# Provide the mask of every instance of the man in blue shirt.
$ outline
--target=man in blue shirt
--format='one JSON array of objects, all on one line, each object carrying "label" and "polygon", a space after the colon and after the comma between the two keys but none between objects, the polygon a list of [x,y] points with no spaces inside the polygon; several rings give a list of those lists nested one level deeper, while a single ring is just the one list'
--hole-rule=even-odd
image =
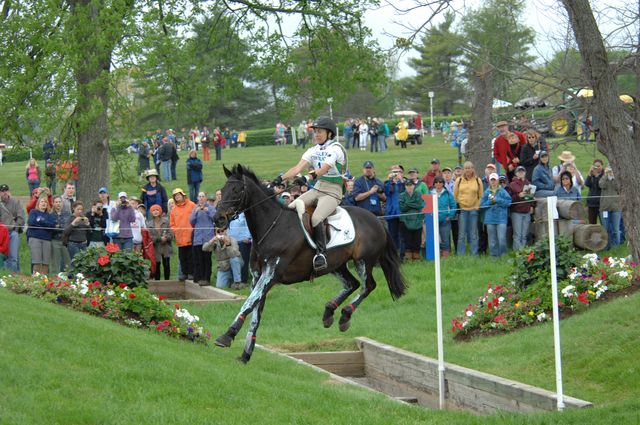
[{"label": "man in blue shirt", "polygon": [[384,191],[384,185],[379,179],[375,177],[375,169],[372,161],[366,161],[363,165],[363,175],[358,178],[354,183],[353,195],[357,206],[365,209],[371,212],[377,216],[383,215],[381,203],[387,200]]},{"label": "man in blue shirt", "polygon": [[229,224],[228,235],[236,240],[243,259],[243,264],[241,268],[241,283],[245,284],[248,283],[248,273],[250,262],[250,255],[252,243],[252,237],[249,231],[244,213],[240,213],[237,218],[233,219]]}]

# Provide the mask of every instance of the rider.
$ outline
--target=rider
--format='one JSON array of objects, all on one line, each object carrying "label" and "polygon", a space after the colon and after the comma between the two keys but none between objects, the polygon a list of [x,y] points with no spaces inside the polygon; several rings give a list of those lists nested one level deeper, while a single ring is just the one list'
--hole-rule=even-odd
[{"label": "rider", "polygon": [[[337,133],[335,122],[328,117],[319,117],[312,123],[315,144],[304,153],[299,163],[277,178],[272,183],[273,187],[285,180],[294,178],[296,183],[303,185],[309,180],[316,180],[315,186],[289,204],[289,208],[296,209],[301,218],[304,213],[306,206],[316,204],[316,208],[311,218],[311,223],[314,230],[314,237],[317,248],[313,261],[313,267],[317,271],[327,268],[326,249],[326,236],[322,221],[333,213],[342,200],[343,190],[343,174],[346,170],[347,157],[345,149],[341,146],[336,137]],[[310,169],[307,176],[295,178],[297,174]]]}]

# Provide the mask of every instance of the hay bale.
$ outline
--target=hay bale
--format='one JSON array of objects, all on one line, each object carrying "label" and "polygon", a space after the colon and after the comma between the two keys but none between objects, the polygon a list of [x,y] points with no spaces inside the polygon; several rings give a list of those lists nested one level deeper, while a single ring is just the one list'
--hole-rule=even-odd
[{"label": "hay bale", "polygon": [[606,230],[601,225],[595,224],[581,224],[579,225],[575,225],[573,235],[574,245],[582,249],[593,251],[599,251],[605,248],[608,244],[608,236]]},{"label": "hay bale", "polygon": [[557,204],[557,208],[560,218],[567,219],[579,220],[583,219],[585,215],[585,211],[584,206],[581,201],[568,200],[564,199],[558,199]]}]

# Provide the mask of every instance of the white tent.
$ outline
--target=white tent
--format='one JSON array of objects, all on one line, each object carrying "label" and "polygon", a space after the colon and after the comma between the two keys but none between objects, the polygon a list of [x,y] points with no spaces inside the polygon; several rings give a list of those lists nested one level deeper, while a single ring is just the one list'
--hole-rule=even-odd
[{"label": "white tent", "polygon": [[512,103],[502,100],[493,98],[492,108],[500,108],[510,106],[512,106]]}]

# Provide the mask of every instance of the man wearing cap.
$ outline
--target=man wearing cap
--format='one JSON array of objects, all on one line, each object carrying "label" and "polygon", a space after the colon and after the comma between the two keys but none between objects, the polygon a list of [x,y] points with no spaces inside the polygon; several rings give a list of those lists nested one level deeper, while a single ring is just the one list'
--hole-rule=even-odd
[{"label": "man wearing cap", "polygon": [[407,180],[411,180],[414,182],[415,188],[414,190],[421,195],[429,194],[430,192],[427,186],[419,177],[419,172],[416,167],[412,167],[408,172]]},{"label": "man wearing cap", "polygon": [[[107,219],[111,219],[111,210],[117,206],[117,201],[111,200],[109,195],[109,191],[107,187],[101,187],[98,192],[99,199],[101,200],[103,208],[103,214]],[[105,243],[109,241],[105,236]]]},{"label": "man wearing cap", "polygon": [[119,192],[118,197],[119,201],[116,207],[112,208],[111,213],[111,219],[113,220],[120,221],[119,235],[112,240],[118,245],[121,250],[128,249],[133,249],[133,236],[131,227],[131,223],[136,222],[136,217],[134,209],[129,204],[128,197],[126,192]]},{"label": "man wearing cap", "polygon": [[142,202],[145,206],[147,211],[149,212],[152,205],[159,205],[163,209],[163,214],[167,214],[167,207],[168,197],[165,189],[158,181],[158,172],[154,169],[150,169],[145,173],[148,183],[142,188],[140,197]]},{"label": "man wearing cap", "polygon": [[[504,167],[505,173],[512,172],[515,167],[513,164],[519,162],[519,148],[527,142],[524,134],[518,131],[510,132],[507,121],[500,121],[495,125],[500,134],[496,137],[493,148],[493,155],[497,163]],[[509,139],[511,133],[516,135],[517,139],[513,144]],[[498,168],[496,173],[500,174],[500,169]],[[512,167],[510,170],[510,164]]]},{"label": "man wearing cap", "polygon": [[337,131],[335,122],[328,117],[320,117],[311,124],[315,145],[306,150],[298,164],[273,181],[271,186],[276,186],[284,181],[294,178],[300,173],[305,172],[310,168],[312,169],[306,177],[296,178],[295,182],[305,187],[308,180],[315,179],[316,184],[298,198],[289,204],[289,208],[295,209],[302,218],[305,211],[306,206],[316,204],[316,208],[311,218],[311,224],[314,230],[314,237],[317,247],[316,254],[313,260],[313,267],[317,271],[327,268],[326,249],[326,237],[325,230],[322,224],[323,220],[333,213],[342,200],[343,182],[343,175],[347,167],[347,157],[346,150],[341,146],[336,137]]},{"label": "man wearing cap", "polygon": [[10,190],[8,184],[0,184],[0,223],[5,225],[9,233],[9,249],[8,256],[5,262],[7,268],[14,272],[20,272],[20,263],[19,259],[20,243],[19,233],[22,233],[25,223],[25,212],[19,200],[11,196]]},{"label": "man wearing cap", "polygon": [[356,202],[356,206],[363,208],[371,212],[377,216],[381,216],[383,213],[381,206],[381,202],[386,200],[386,196],[384,192],[384,185],[375,175],[375,169],[372,161],[365,161],[363,165],[363,175],[356,179],[354,183],[353,195]]},{"label": "man wearing cap", "polygon": [[431,169],[423,176],[422,180],[427,186],[429,190],[433,189],[433,181],[436,176],[441,176],[440,165],[440,161],[435,158],[431,160]]},{"label": "man wearing cap", "polygon": [[534,203],[532,202],[533,196],[529,190],[524,190],[531,184],[526,178],[526,168],[523,166],[518,166],[515,171],[514,179],[510,183],[508,189],[512,199],[512,204],[510,210],[511,221],[513,230],[513,250],[516,251],[526,245],[529,226],[531,219],[531,214],[533,211]]}]

